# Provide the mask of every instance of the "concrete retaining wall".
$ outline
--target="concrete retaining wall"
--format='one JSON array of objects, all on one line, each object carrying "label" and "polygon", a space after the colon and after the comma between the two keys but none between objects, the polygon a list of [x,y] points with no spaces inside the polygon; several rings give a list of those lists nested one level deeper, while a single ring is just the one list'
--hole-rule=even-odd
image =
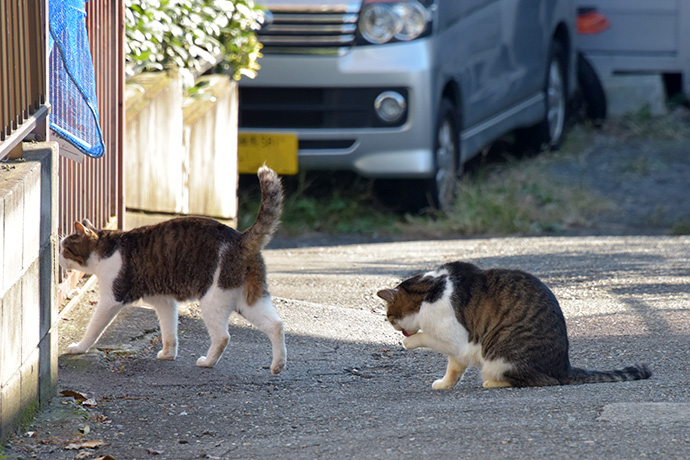
[{"label": "concrete retaining wall", "polygon": [[183,109],[184,141],[188,159],[188,213],[203,215],[226,220],[234,220],[237,216],[237,195],[238,179],[237,156],[238,96],[237,83],[223,75],[212,75],[199,78],[196,83],[202,88],[196,96],[186,98]]},{"label": "concrete retaining wall", "polygon": [[57,160],[58,148],[56,143],[24,143],[23,159],[0,163],[0,442],[17,427],[30,421],[41,404],[47,404],[55,393],[57,382],[57,346],[58,342],[56,293],[58,240],[57,233]]},{"label": "concrete retaining wall", "polygon": [[125,161],[126,201],[126,208],[157,213],[186,213],[188,208],[183,188],[186,156],[183,141],[182,104],[183,98],[182,77],[176,73],[157,72],[139,74],[128,81],[126,96],[126,125],[124,157]]},{"label": "concrete retaining wall", "polygon": [[237,118],[238,100],[237,83],[224,75],[214,75],[197,79],[197,91],[191,96],[184,96],[182,77],[175,73],[156,72],[139,74],[127,82],[126,143],[125,149],[127,228],[153,223],[181,214],[203,215],[218,219],[229,225],[236,225],[237,209]]}]

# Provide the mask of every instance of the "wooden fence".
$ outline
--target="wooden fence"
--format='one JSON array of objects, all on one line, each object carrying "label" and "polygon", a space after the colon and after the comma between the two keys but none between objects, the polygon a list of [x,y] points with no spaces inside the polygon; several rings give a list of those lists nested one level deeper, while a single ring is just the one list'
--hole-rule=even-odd
[{"label": "wooden fence", "polygon": [[98,159],[86,157],[81,164],[64,158],[60,159],[60,202],[61,216],[58,229],[62,234],[71,232],[74,221],[88,218],[97,226],[120,226],[123,216],[122,164],[123,148],[124,107],[124,30],[123,7],[121,2],[106,0],[92,0],[86,3],[88,36],[94,65],[99,116],[105,144],[105,155]]}]

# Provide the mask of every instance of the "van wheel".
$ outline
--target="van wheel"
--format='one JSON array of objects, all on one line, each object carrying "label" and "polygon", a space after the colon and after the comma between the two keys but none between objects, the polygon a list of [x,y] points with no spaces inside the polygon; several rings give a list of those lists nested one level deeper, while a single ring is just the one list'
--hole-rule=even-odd
[{"label": "van wheel", "polygon": [[450,210],[455,200],[457,184],[459,153],[459,139],[458,120],[454,106],[448,99],[443,99],[440,105],[434,137],[434,176],[428,179],[380,179],[375,182],[374,187],[375,193],[384,205],[403,212],[417,212],[431,208],[446,212]]},{"label": "van wheel", "polygon": [[578,73],[578,90],[581,108],[581,111],[586,119],[590,120],[594,126],[601,126],[607,116],[607,101],[605,91],[596,71],[592,65],[582,52],[578,52]]},{"label": "van wheel", "polygon": [[425,183],[427,200],[434,208],[447,213],[452,207],[456,196],[459,155],[459,133],[457,123],[457,117],[454,105],[448,99],[443,99],[440,106],[434,141],[434,155],[435,175]]},{"label": "van wheel", "polygon": [[563,139],[565,125],[567,105],[567,93],[565,81],[565,68],[564,64],[565,54],[560,43],[554,42],[552,46],[549,64],[544,87],[546,108],[545,116],[536,126],[516,131],[516,139],[520,147],[530,150],[558,149]]}]

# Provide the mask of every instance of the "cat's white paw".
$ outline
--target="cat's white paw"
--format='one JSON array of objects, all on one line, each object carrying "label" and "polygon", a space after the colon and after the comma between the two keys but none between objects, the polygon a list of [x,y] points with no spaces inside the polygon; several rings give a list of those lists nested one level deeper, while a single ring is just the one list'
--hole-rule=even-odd
[{"label": "cat's white paw", "polygon": [[157,359],[162,360],[175,360],[176,356],[176,353],[169,350],[168,350],[162,349],[164,350],[159,351],[157,355]]},{"label": "cat's white paw", "polygon": [[276,363],[272,363],[271,367],[270,368],[272,374],[277,374],[281,372],[285,366],[286,364],[284,360],[281,360]]},{"label": "cat's white paw", "polygon": [[177,343],[175,340],[174,342],[168,341],[163,341],[163,346],[161,350],[157,353],[157,359],[162,360],[175,360],[177,355]]},{"label": "cat's white paw", "polygon": [[511,384],[507,382],[503,381],[489,380],[485,380],[482,385],[485,388],[506,388],[511,387]]},{"label": "cat's white paw", "polygon": [[196,365],[199,367],[205,367],[210,368],[214,366],[216,362],[209,359],[205,356],[203,356],[197,359]]},{"label": "cat's white paw", "polygon": [[84,354],[88,349],[89,348],[83,347],[82,347],[77,343],[73,343],[68,346],[66,350],[66,354]]},{"label": "cat's white paw", "polygon": [[422,346],[418,336],[422,335],[420,333],[404,338],[402,342],[404,348],[408,350],[411,350],[419,347]]},{"label": "cat's white paw", "polygon": [[448,390],[454,388],[455,384],[451,384],[451,383],[443,379],[438,379],[432,383],[432,389],[435,390]]}]

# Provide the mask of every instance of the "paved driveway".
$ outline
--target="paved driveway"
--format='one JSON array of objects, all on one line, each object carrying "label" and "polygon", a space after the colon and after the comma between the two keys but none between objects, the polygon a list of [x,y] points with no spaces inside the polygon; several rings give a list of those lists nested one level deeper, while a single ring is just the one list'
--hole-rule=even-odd
[{"label": "paved driveway", "polygon": [[[481,239],[276,249],[265,252],[272,294],[286,325],[289,367],[279,376],[269,375],[270,347],[268,339],[237,316],[230,320],[231,344],[215,369],[198,369],[193,364],[209,343],[197,306],[186,307],[180,321],[180,357],[174,362],[157,362],[156,323],[152,310],[128,307],[99,341],[97,350],[84,357],[60,357],[60,388],[83,392],[97,403],[77,418],[57,409],[74,408],[70,398],[62,398],[32,427],[37,437],[16,439],[8,456],[30,448],[40,458],[73,459],[80,451],[63,449],[68,441],[98,440],[106,444],[83,458],[111,455],[116,459],[271,458],[541,458],[690,458],[690,237],[485,238]],[[394,286],[401,278],[458,258],[486,267],[516,267],[539,275],[560,299],[571,337],[571,361],[575,366],[608,369],[646,361],[655,374],[647,381],[541,388],[483,390],[478,372],[471,369],[453,391],[431,391],[431,382],[445,372],[445,357],[427,350],[404,351],[400,344],[402,336],[386,323],[382,304],[374,295],[379,288]],[[83,330],[95,294],[91,291],[65,315],[61,349]],[[88,434],[78,433],[88,423]],[[49,437],[53,444],[39,442]]]}]

